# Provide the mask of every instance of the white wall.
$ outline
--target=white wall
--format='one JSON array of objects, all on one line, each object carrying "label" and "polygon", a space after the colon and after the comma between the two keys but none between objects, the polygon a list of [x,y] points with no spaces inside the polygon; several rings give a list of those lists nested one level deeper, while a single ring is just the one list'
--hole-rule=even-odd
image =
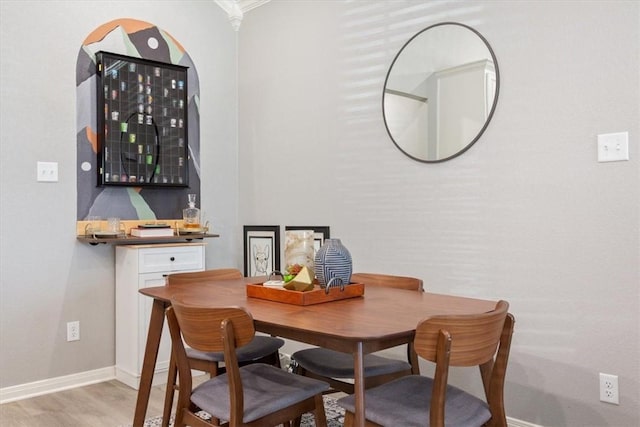
[{"label": "white wall", "polygon": [[[640,370],[639,330],[640,188],[638,140],[640,136],[640,3],[634,1],[444,2],[370,1],[359,2],[273,1],[246,15],[239,36],[240,222],[244,224],[328,225],[351,251],[355,270],[407,274],[423,278],[428,291],[508,300],[517,322],[506,387],[508,416],[547,426],[639,426]],[[441,164],[422,164],[405,157],[388,139],[382,119],[381,100],[384,78],[395,53],[411,35],[430,24],[454,20],[474,27],[484,35],[495,50],[501,73],[500,97],[494,118],[480,141],[460,157]],[[596,134],[629,130],[631,162],[596,163]],[[598,402],[598,372],[620,375],[620,406]]]},{"label": "white wall", "polygon": [[[190,54],[200,76],[201,106],[202,209],[222,238],[208,240],[207,267],[235,266],[239,235],[237,220],[237,33],[231,28],[226,15],[213,1],[83,1],[1,1],[0,6],[1,85],[0,100],[1,175],[0,230],[0,388],[4,388],[112,366],[115,362],[114,315],[114,249],[109,245],[89,246],[75,240],[76,202],[76,130],[75,70],[78,51],[85,37],[100,25],[118,18],[133,18],[152,23],[174,36]],[[38,160],[59,162],[59,183],[36,183],[36,164]],[[66,343],[66,321],[80,320],[81,341]]]}]

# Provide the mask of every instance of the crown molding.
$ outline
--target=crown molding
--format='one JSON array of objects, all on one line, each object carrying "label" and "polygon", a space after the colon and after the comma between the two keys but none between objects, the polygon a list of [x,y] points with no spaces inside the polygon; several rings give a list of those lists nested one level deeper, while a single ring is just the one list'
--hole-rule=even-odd
[{"label": "crown molding", "polygon": [[240,5],[242,11],[245,13],[249,11],[265,4],[269,2],[271,0],[238,0],[238,4]]},{"label": "crown molding", "polygon": [[260,6],[269,2],[271,0],[215,0],[215,3],[223,9],[228,14],[230,22],[235,31],[238,31],[245,13]]}]

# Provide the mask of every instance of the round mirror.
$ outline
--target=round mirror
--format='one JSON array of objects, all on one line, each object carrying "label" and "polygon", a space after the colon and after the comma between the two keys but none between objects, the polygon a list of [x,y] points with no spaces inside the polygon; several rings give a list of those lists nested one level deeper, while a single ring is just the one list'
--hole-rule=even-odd
[{"label": "round mirror", "polygon": [[496,106],[499,92],[499,73],[496,58],[486,39],[474,29],[460,23],[441,23],[429,27],[414,35],[402,48],[393,60],[386,77],[383,95],[383,114],[386,128],[395,145],[409,157],[422,162],[440,162],[456,157],[471,147],[480,137],[490,121]]}]

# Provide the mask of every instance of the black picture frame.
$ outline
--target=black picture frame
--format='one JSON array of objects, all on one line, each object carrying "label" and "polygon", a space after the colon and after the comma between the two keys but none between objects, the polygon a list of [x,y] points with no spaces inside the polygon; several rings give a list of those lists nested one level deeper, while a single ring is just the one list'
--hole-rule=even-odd
[{"label": "black picture frame", "polygon": [[188,115],[188,84],[187,77],[188,67],[154,61],[107,52],[99,51],[96,55],[96,65],[98,164],[98,186],[173,187],[189,187]]},{"label": "black picture frame", "polygon": [[280,271],[280,226],[245,225],[243,228],[244,244],[244,274],[246,277],[265,276],[274,271]]},{"label": "black picture frame", "polygon": [[314,230],[314,254],[321,247],[325,240],[330,238],[330,226],[285,226],[285,231],[290,230]]}]

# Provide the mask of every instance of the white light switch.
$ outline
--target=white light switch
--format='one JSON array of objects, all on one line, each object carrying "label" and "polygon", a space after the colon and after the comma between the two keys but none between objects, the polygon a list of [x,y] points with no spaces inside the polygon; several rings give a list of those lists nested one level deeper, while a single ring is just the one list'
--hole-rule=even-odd
[{"label": "white light switch", "polygon": [[37,161],[37,182],[58,182],[58,162],[43,162]]},{"label": "white light switch", "polygon": [[620,161],[629,160],[628,136],[628,132],[620,132],[616,133],[602,134],[598,135],[598,161],[603,162]]}]

